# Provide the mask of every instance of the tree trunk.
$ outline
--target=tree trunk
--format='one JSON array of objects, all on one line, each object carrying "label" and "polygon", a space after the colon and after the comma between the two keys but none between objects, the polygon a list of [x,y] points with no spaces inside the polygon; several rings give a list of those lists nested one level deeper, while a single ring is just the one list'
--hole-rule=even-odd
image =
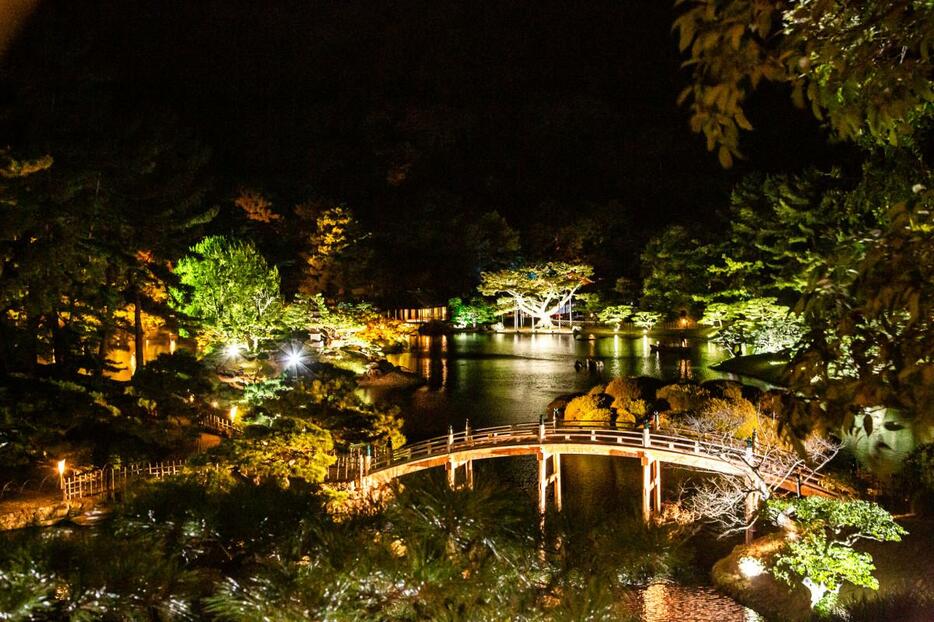
[{"label": "tree trunk", "polygon": [[134,314],[134,346],[136,365],[134,372],[134,376],[142,369],[145,363],[144,342],[145,338],[142,323],[140,297],[138,290],[135,295]]},{"label": "tree trunk", "polygon": [[63,331],[59,324],[59,316],[57,308],[53,308],[49,316],[48,321],[52,337],[52,341],[54,362],[54,367],[57,375],[62,375],[66,368],[68,356],[67,345]]},{"label": "tree trunk", "polygon": [[[100,341],[99,341],[97,358],[98,362],[96,371],[95,372],[95,379],[99,381],[102,379],[104,368],[106,366],[107,346],[107,341],[109,337],[109,333],[106,327],[102,327],[100,334]],[[104,312],[106,316],[106,307]]]}]

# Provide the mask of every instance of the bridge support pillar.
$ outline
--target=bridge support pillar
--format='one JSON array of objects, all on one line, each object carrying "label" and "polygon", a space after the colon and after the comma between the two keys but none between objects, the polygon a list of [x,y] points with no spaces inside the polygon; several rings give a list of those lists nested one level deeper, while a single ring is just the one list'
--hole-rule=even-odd
[{"label": "bridge support pillar", "polygon": [[758,508],[760,496],[758,492],[748,492],[745,498],[744,505],[744,521],[747,526],[745,530],[745,544],[750,544],[755,536],[755,528],[753,519]]},{"label": "bridge support pillar", "polygon": [[[554,488],[555,505],[558,512],[562,510],[563,504],[561,486],[561,470],[560,453],[550,453],[542,450],[537,453],[538,465],[538,505],[539,511],[543,516],[547,509],[547,502],[548,486],[553,484]],[[549,457],[552,464],[552,471],[549,475],[548,470]]]},{"label": "bridge support pillar", "polygon": [[462,485],[472,490],[474,486],[473,460],[466,460],[459,463],[452,459],[445,464],[448,485],[452,490],[457,489],[458,485],[457,478],[457,472],[462,466],[464,469],[464,481]]},{"label": "bridge support pillar", "polygon": [[544,451],[540,451],[537,455],[538,465],[538,505],[539,513],[544,515],[547,508],[547,455]]},{"label": "bridge support pillar", "polygon": [[643,471],[642,496],[642,515],[645,522],[650,521],[653,510],[657,512],[661,510],[661,462],[649,455],[644,454],[641,460]]},{"label": "bridge support pillar", "polygon": [[555,453],[553,456],[553,472],[552,476],[554,483],[554,492],[555,504],[557,511],[561,512],[563,507],[561,473],[561,457],[560,453]]}]

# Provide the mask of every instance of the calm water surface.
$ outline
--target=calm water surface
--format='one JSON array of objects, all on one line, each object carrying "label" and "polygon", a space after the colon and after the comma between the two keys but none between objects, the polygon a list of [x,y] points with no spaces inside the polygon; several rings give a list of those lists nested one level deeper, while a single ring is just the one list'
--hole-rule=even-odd
[{"label": "calm water surface", "polygon": [[[648,338],[609,337],[592,340],[574,340],[571,335],[529,334],[461,334],[452,336],[414,338],[410,351],[389,357],[393,363],[421,374],[429,384],[413,391],[368,390],[365,394],[368,399],[398,404],[404,412],[408,440],[418,440],[446,433],[449,425],[460,430],[468,419],[472,428],[536,420],[557,395],[586,390],[615,376],[651,376],[673,382],[680,380],[704,380],[737,377],[708,368],[729,355],[709,342],[694,343],[689,357],[651,353]],[[565,510],[581,520],[596,522],[607,513],[628,513],[637,517],[641,496],[641,466],[634,460],[568,455],[561,460]],[[754,622],[759,616],[709,587],[659,583],[641,590],[642,619],[648,622],[688,621],[707,622]],[[478,462],[475,467],[477,477],[494,479],[524,495],[532,505],[537,475],[535,458],[521,457]],[[669,495],[691,474],[671,468],[666,470],[662,480]],[[575,372],[574,361],[589,358],[604,362],[602,373]]]}]

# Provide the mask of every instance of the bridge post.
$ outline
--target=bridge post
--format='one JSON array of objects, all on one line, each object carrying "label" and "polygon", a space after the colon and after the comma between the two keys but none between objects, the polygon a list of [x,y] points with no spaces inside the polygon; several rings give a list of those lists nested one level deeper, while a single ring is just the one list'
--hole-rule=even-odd
[{"label": "bridge post", "polygon": [[558,512],[562,511],[563,504],[562,501],[561,465],[561,457],[560,453],[555,453],[553,456],[553,467],[554,489],[555,505]]},{"label": "bridge post", "polygon": [[474,480],[473,461],[468,459],[465,463],[465,470],[466,484],[469,490],[474,490]]},{"label": "bridge post", "polygon": [[457,465],[453,460],[449,459],[445,465],[448,484],[450,489],[454,490],[456,487],[456,469]]},{"label": "bridge post", "polygon": [[547,505],[547,456],[543,450],[540,450],[537,455],[538,463],[538,505],[539,513],[543,515],[546,513]]},{"label": "bridge post", "polygon": [[747,493],[744,503],[744,519],[747,526],[745,530],[745,544],[750,544],[754,538],[755,532],[755,528],[752,521],[759,504],[759,493],[754,491]]},{"label": "bridge post", "polygon": [[643,455],[641,461],[643,469],[642,488],[642,512],[643,522],[649,523],[651,516],[651,460],[651,456]]},{"label": "bridge post", "polygon": [[646,523],[650,521],[653,509],[657,512],[661,510],[661,465],[660,461],[647,454],[643,454],[641,461],[643,468],[642,497],[642,511],[643,519]]},{"label": "bridge post", "polygon": [[648,448],[651,444],[650,435],[649,424],[646,422],[643,428],[643,446]]}]

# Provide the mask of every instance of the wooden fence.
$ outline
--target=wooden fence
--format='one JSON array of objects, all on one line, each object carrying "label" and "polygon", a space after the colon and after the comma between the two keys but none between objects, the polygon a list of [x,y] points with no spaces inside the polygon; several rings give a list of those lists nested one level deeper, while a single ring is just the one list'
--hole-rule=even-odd
[{"label": "wooden fence", "polygon": [[199,422],[202,427],[228,437],[232,437],[239,432],[238,428],[231,422],[229,418],[213,414],[204,414],[199,418]]},{"label": "wooden fence", "polygon": [[160,479],[180,473],[184,463],[179,461],[152,463],[140,463],[114,467],[106,467],[73,475],[63,479],[62,484],[63,497],[67,500],[96,496],[112,495],[119,491],[125,490],[128,482],[138,479]]}]

